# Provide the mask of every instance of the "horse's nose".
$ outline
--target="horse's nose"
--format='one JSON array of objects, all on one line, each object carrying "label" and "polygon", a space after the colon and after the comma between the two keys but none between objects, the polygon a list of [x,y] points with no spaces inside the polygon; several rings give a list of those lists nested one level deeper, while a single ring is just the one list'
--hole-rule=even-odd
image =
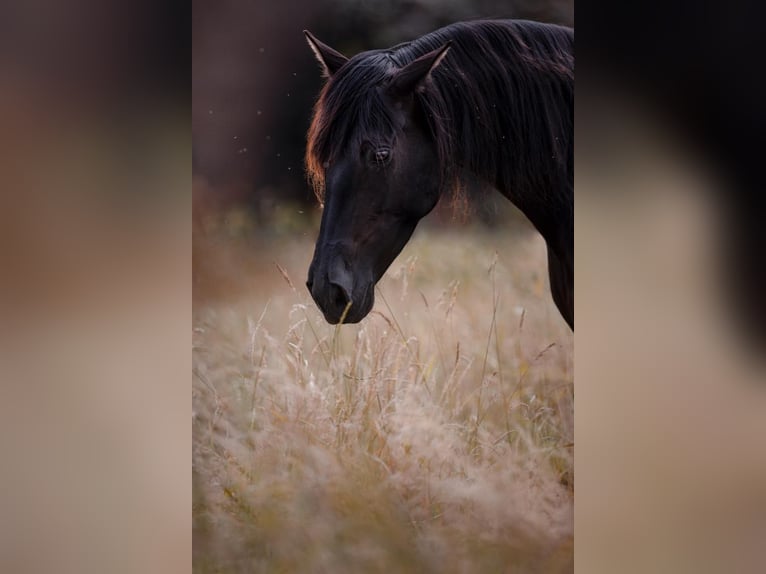
[{"label": "horse's nose", "polygon": [[340,258],[336,258],[329,267],[327,276],[329,285],[329,301],[332,308],[338,315],[342,314],[349,302],[352,302],[353,284],[353,276],[343,260]]},{"label": "horse's nose", "polygon": [[330,263],[315,274],[308,277],[307,286],[314,300],[322,312],[327,322],[334,325],[341,322],[345,324],[358,323],[368,314],[374,302],[374,295],[371,288],[374,284],[365,273],[358,270],[354,272],[342,259],[338,258]]},{"label": "horse's nose", "polygon": [[330,281],[330,300],[333,307],[336,311],[340,310],[341,314],[345,309],[348,303],[352,301],[351,291],[347,286]]}]

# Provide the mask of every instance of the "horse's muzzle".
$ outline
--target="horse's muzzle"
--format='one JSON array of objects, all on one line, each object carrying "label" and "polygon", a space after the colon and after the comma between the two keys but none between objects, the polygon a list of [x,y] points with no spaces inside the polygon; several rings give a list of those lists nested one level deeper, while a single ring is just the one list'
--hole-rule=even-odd
[{"label": "horse's muzzle", "polygon": [[343,323],[347,324],[360,322],[369,312],[374,304],[374,286],[371,280],[367,281],[355,276],[340,257],[336,257],[327,267],[314,274],[313,267],[309,272],[309,277],[306,284],[314,300],[322,312],[327,322],[331,324]]}]

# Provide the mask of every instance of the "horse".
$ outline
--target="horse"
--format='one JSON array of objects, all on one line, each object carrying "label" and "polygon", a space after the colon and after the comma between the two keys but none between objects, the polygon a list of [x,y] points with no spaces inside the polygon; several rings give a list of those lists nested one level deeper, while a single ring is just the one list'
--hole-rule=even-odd
[{"label": "horse", "polygon": [[453,24],[392,48],[366,51],[349,58],[319,40],[307,30],[303,31],[326,79],[316,102],[307,136],[305,161],[307,176],[324,211],[306,285],[328,324],[357,323],[369,313],[374,303],[374,287],[406,244],[420,220],[432,210],[442,196],[458,188],[467,172],[492,186],[520,209],[546,242],[548,271],[552,298],[565,322],[574,330],[573,145],[574,75],[574,30],[569,27],[522,20],[478,20]]}]

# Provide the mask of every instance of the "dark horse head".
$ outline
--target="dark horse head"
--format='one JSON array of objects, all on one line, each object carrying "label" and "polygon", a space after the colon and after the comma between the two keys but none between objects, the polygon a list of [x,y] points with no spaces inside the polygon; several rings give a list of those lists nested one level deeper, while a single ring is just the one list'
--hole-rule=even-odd
[{"label": "dark horse head", "polygon": [[406,244],[420,219],[433,209],[440,197],[441,183],[437,152],[420,109],[415,104],[414,93],[449,50],[448,43],[399,69],[384,52],[366,53],[349,60],[307,33],[307,38],[329,77],[329,84],[319,101],[309,137],[308,167],[324,205],[319,235],[307,282],[310,292],[329,323],[356,323],[367,315],[374,304],[374,286]]},{"label": "dark horse head", "polygon": [[470,172],[496,188],[523,211],[546,240],[551,287],[555,301],[568,323],[573,326],[573,34],[572,29],[521,21],[487,21],[455,24],[391,49],[364,52],[349,59],[305,32],[327,80],[316,104],[307,142],[306,169],[323,208],[321,225],[306,285],[329,323],[356,323],[368,314],[374,304],[374,286],[409,240],[419,220],[432,210],[445,190],[460,184],[460,173]]}]

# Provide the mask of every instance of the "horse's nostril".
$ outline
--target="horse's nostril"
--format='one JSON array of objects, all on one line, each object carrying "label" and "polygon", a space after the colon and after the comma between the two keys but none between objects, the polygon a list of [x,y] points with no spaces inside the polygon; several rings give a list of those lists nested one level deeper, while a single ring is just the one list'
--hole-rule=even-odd
[{"label": "horse's nostril", "polygon": [[343,309],[351,300],[351,296],[347,289],[344,287],[335,283],[330,283],[332,301],[334,306],[339,309]]}]

